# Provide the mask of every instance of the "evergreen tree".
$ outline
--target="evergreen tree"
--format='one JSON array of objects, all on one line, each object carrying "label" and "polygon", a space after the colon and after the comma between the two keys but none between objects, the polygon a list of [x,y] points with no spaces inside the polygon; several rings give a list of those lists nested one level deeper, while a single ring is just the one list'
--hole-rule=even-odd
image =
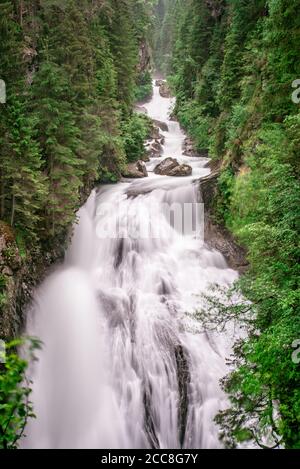
[{"label": "evergreen tree", "polygon": [[170,79],[178,98],[176,109],[179,120],[193,138],[198,149],[207,151],[221,169],[215,198],[212,208],[214,222],[223,224],[237,237],[248,251],[249,270],[233,288],[233,293],[242,294],[251,303],[229,306],[211,299],[212,309],[201,313],[217,323],[234,317],[246,327],[249,336],[236,344],[232,364],[235,370],[222,382],[232,405],[217,416],[225,444],[232,447],[249,439],[264,448],[267,444],[292,448],[300,448],[299,406],[300,402],[298,365],[292,361],[292,345],[299,335],[299,245],[298,241],[299,225],[299,107],[292,102],[292,82],[300,77],[298,54],[299,34],[299,3],[282,0],[254,1],[239,0],[217,1],[189,1],[178,7],[179,27],[174,27],[172,75]]}]

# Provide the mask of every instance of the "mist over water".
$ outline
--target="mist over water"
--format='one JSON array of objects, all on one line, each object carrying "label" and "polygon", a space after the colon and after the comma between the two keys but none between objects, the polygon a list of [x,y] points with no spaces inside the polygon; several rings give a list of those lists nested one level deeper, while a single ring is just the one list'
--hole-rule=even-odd
[{"label": "mist over water", "polygon": [[[164,157],[170,156],[193,166],[193,176],[184,178],[173,178],[158,176],[151,172],[162,158],[152,159],[148,164],[149,178],[100,188],[92,193],[85,206],[80,209],[72,240],[63,265],[50,275],[37,291],[27,324],[27,334],[39,337],[44,343],[38,362],[32,364],[30,372],[34,383],[32,398],[37,419],[29,421],[22,445],[27,448],[219,448],[218,431],[213,421],[215,415],[225,404],[225,398],[219,386],[219,379],[226,374],[225,357],[229,355],[232,337],[203,332],[191,313],[203,303],[200,292],[206,292],[210,284],[229,285],[237,278],[237,273],[228,268],[221,254],[206,247],[201,238],[193,233],[180,233],[170,225],[161,206],[165,203],[198,203],[198,183],[194,181],[210,173],[205,166],[207,159],[185,157],[182,153],[182,146],[185,136],[177,122],[170,120],[169,115],[174,100],[160,97],[158,87],[154,87],[154,96],[146,106],[150,117],[168,123],[169,131],[165,133]],[[126,236],[129,230],[141,230],[145,224],[158,226],[164,235],[159,238]],[[98,238],[98,228],[117,221],[120,237]],[[115,210],[101,212],[102,204],[110,204]]]}]

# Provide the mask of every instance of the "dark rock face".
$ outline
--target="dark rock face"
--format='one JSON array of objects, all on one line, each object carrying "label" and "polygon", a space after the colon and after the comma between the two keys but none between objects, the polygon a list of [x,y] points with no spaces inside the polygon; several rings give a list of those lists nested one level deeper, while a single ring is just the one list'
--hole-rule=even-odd
[{"label": "dark rock face", "polygon": [[190,137],[187,137],[184,142],[183,147],[183,153],[185,156],[192,157],[196,157],[207,158],[209,157],[208,153],[209,152],[204,150],[200,152],[195,149],[195,145],[193,141]]},{"label": "dark rock face", "polygon": [[190,176],[192,173],[192,168],[188,165],[180,165],[176,159],[172,158],[168,158],[164,160],[154,169],[154,173],[158,175],[177,177],[181,177]]},{"label": "dark rock face", "polygon": [[184,140],[183,147],[183,153],[185,156],[196,157],[194,156],[199,156],[194,148],[194,145],[192,140],[188,137]]},{"label": "dark rock face", "polygon": [[163,82],[160,87],[159,89],[160,95],[164,98],[171,98],[171,92],[166,82]]},{"label": "dark rock face", "polygon": [[14,232],[9,225],[0,221],[0,293],[1,297],[0,308],[0,339],[9,340],[13,339],[21,333],[25,323],[27,309],[32,300],[35,286],[43,281],[48,269],[53,265],[63,260],[68,240],[68,234],[66,232],[56,239],[52,239],[46,246],[44,250],[37,247],[31,253],[28,248],[25,254],[21,256],[20,251],[17,245]]},{"label": "dark rock face", "polygon": [[163,150],[162,145],[159,140],[155,140],[151,142],[150,141],[147,145],[146,143],[146,153],[149,158],[157,158],[161,156]]},{"label": "dark rock face", "polygon": [[128,164],[126,169],[123,175],[126,178],[138,179],[141,178],[148,177],[148,174],[146,166],[144,162],[140,160],[136,162]]},{"label": "dark rock face", "polygon": [[224,256],[230,267],[242,273],[244,273],[249,265],[246,258],[247,254],[245,249],[241,246],[238,243],[232,234],[223,226],[214,221],[213,212],[213,202],[217,195],[217,184],[220,173],[220,170],[215,170],[210,175],[205,177],[200,180],[200,191],[203,204],[204,202],[205,214],[205,230],[204,235],[206,244],[211,248],[220,251]]},{"label": "dark rock face", "polygon": [[224,10],[225,6],[224,7],[224,2],[219,0],[206,0],[207,7],[209,8],[211,12],[211,16],[216,19],[220,17],[222,14]]},{"label": "dark rock face", "polygon": [[175,349],[175,357],[177,369],[177,375],[179,394],[178,418],[180,443],[183,447],[185,437],[187,421],[188,413],[189,402],[188,395],[188,386],[190,382],[190,376],[188,356],[186,351],[180,343]]},{"label": "dark rock face", "polygon": [[153,120],[154,125],[160,129],[161,130],[167,132],[169,131],[168,125],[164,122],[162,122],[158,120]]},{"label": "dark rock face", "polygon": [[141,159],[142,161],[146,163],[149,162],[150,162],[150,157],[148,153],[146,153]]},{"label": "dark rock face", "polygon": [[145,177],[148,177],[148,174],[146,166],[144,162],[142,161],[138,161],[136,164],[136,166],[139,172],[143,173],[144,178]]},{"label": "dark rock face", "polygon": [[155,81],[155,85],[159,87],[163,85],[164,84],[164,80],[162,79],[158,79]]},{"label": "dark rock face", "polygon": [[19,326],[20,321],[17,314],[15,301],[18,289],[20,288],[20,279],[17,274],[22,268],[22,261],[15,240],[14,234],[10,226],[3,222],[0,222],[0,293],[1,297],[0,314],[0,339],[11,338],[14,336]]},{"label": "dark rock face", "polygon": [[158,121],[153,121],[153,124],[150,130],[148,137],[148,139],[145,145],[146,153],[149,158],[156,158],[161,156],[163,151],[162,145],[163,145],[165,141],[165,137],[160,133],[160,127],[162,127],[166,126],[167,128],[167,125],[162,122]]},{"label": "dark rock face", "polygon": [[139,58],[138,69],[138,73],[143,73],[151,70],[151,54],[150,49],[148,43],[148,41],[144,40],[140,42],[139,51]]},{"label": "dark rock face", "polygon": [[160,130],[158,126],[154,125],[151,128],[149,136],[149,140],[153,140],[161,138],[163,136],[160,134]]}]

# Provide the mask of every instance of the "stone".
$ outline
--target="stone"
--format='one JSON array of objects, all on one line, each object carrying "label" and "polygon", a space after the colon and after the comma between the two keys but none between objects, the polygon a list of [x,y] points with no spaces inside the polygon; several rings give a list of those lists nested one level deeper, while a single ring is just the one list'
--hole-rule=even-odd
[{"label": "stone", "polygon": [[161,138],[160,130],[158,126],[153,125],[151,128],[149,135],[149,139],[152,140],[158,139]]},{"label": "stone", "polygon": [[126,178],[138,179],[141,178],[148,177],[148,174],[146,166],[144,161],[139,160],[138,162],[128,164],[125,171],[123,175]]},{"label": "stone", "polygon": [[161,139],[156,139],[156,140],[148,142],[146,145],[146,155],[150,158],[156,158],[161,156],[162,154],[163,149],[161,143]]},{"label": "stone", "polygon": [[190,157],[208,158],[208,151],[204,150],[200,152],[195,149],[195,145],[192,139],[188,137],[187,137],[184,142],[183,145],[183,155]]},{"label": "stone", "polygon": [[154,172],[155,174],[160,175],[169,175],[170,172],[174,169],[179,166],[179,164],[177,160],[173,158],[166,158],[159,164],[155,167]]},{"label": "stone", "polygon": [[160,87],[159,90],[159,94],[160,92],[161,97],[166,98],[171,98],[171,92],[167,84],[167,83],[164,82]]},{"label": "stone", "polygon": [[167,132],[169,131],[168,125],[164,122],[157,120],[153,120],[154,125],[160,129],[161,130]]},{"label": "stone", "polygon": [[167,158],[160,163],[160,164],[155,167],[154,172],[155,174],[159,175],[175,177],[181,177],[190,176],[192,173],[192,167],[188,165],[184,164],[180,165],[176,159],[172,158]]},{"label": "stone", "polygon": [[142,161],[146,163],[149,162],[150,162],[150,155],[149,157],[148,153],[145,153],[142,158]]},{"label": "stone", "polygon": [[192,174],[192,167],[188,165],[184,164],[176,166],[174,169],[173,169],[170,171],[169,176],[176,177],[184,177],[191,176]]}]

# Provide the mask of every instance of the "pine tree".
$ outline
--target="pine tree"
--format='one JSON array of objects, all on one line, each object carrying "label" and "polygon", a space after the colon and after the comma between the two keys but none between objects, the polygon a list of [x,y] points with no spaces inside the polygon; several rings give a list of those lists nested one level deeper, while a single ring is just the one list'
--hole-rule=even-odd
[{"label": "pine tree", "polygon": [[42,165],[40,149],[35,139],[36,133],[36,121],[28,115],[28,106],[25,105],[28,91],[25,80],[25,65],[22,59],[22,51],[25,44],[19,23],[17,21],[19,10],[15,11],[11,2],[1,2],[0,7],[0,34],[2,38],[2,52],[0,57],[1,75],[7,84],[7,103],[1,107],[0,131],[1,191],[1,218],[20,229],[32,237],[37,238],[37,227],[47,190],[46,182],[42,172]]},{"label": "pine tree", "polygon": [[33,112],[38,120],[38,132],[40,144],[49,182],[49,198],[46,208],[46,228],[50,230],[52,236],[58,234],[74,220],[75,212],[79,205],[79,190],[82,184],[81,179],[85,162],[78,157],[77,150],[80,145],[80,132],[76,124],[70,101],[70,90],[68,77],[60,67],[50,62],[44,64],[36,75],[33,86],[34,96],[39,96]]}]

